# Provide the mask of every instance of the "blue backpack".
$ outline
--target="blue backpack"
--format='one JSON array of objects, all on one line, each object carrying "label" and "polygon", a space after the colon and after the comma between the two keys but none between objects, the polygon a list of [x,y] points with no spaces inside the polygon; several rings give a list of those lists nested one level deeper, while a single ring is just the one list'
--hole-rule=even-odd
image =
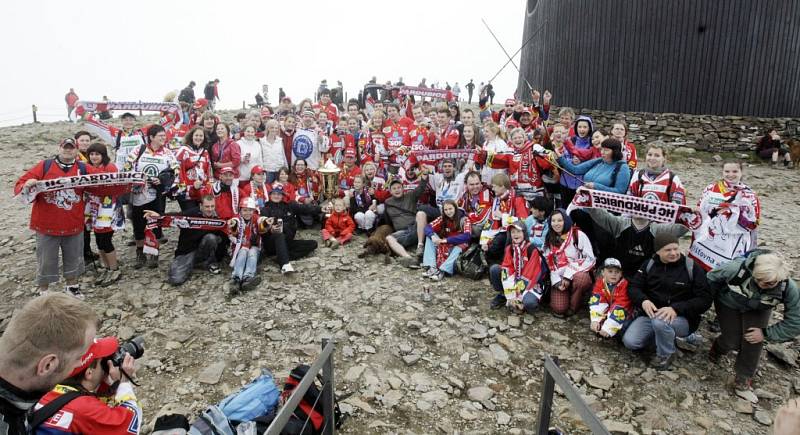
[{"label": "blue backpack", "polygon": [[259,417],[267,415],[277,407],[281,393],[274,381],[272,374],[266,370],[262,370],[262,374],[250,383],[237,392],[230,395],[221,401],[218,406],[229,420],[239,422],[243,422],[252,421]]}]

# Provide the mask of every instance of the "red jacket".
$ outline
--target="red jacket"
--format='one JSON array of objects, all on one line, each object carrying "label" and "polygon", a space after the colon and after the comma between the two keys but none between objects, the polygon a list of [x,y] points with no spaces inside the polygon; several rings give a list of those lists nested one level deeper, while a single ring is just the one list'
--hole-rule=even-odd
[{"label": "red jacket", "polygon": [[227,186],[218,181],[213,183],[205,185],[203,189],[199,193],[199,199],[206,195],[212,195],[215,199],[216,213],[219,219],[223,219],[227,220],[235,217],[238,213],[238,204],[234,208],[234,200],[232,190],[236,190],[237,196],[236,200],[240,201],[242,197],[240,196],[238,186]]},{"label": "red jacket", "polygon": [[232,167],[234,172],[234,177],[238,179],[239,175],[239,167],[241,163],[241,150],[239,144],[231,139],[222,139],[212,146],[211,153],[211,161],[215,163],[232,163]]},{"label": "red jacket", "polygon": [[460,134],[458,129],[454,126],[450,125],[442,132],[436,135],[436,149],[454,149],[459,147],[460,141]]},{"label": "red jacket", "polygon": [[[29,228],[39,233],[54,236],[69,236],[81,233],[85,226],[85,210],[84,191],[99,196],[114,196],[122,194],[127,190],[128,186],[97,186],[99,187],[67,189],[39,193],[34,200],[31,213]],[[30,179],[44,180],[79,175],[79,165],[77,161],[65,172],[54,160],[46,175],[44,171],[44,160],[42,160],[18,179],[15,185],[14,194],[20,194],[26,181]],[[101,173],[106,171],[85,164],[87,174]]]},{"label": "red jacket", "polygon": [[[98,397],[89,395],[80,396],[65,405],[37,429],[34,433],[51,435],[60,434],[91,434],[102,435],[125,434],[138,434],[142,421],[142,412],[133,393],[129,383],[123,383],[117,391],[112,404],[107,404]],[[37,404],[43,406],[69,391],[75,391],[69,386],[57,385],[54,389],[46,394]]]},{"label": "red jacket", "polygon": [[340,237],[351,234],[355,231],[356,225],[352,218],[346,211],[340,213],[334,212],[327,218],[325,225],[325,230],[333,237],[339,238]]},{"label": "red jacket", "polygon": [[285,152],[286,162],[291,165],[292,159],[292,146],[296,130],[288,133],[282,129],[280,133],[283,142],[284,154]]},{"label": "red jacket", "polygon": [[481,164],[486,164],[488,167],[496,169],[508,169],[508,174],[511,180],[511,184],[515,189],[522,188],[530,188],[538,190],[543,188],[542,176],[541,171],[553,168],[552,164],[545,158],[533,152],[532,149],[533,144],[529,142],[522,149],[513,153],[489,153],[482,151],[475,155],[475,162]]},{"label": "red jacket", "polygon": [[467,190],[458,201],[458,206],[465,211],[472,226],[478,225],[482,227],[485,223],[489,220],[493,202],[493,192],[489,189],[484,187],[478,195],[471,195]]},{"label": "red jacket", "polygon": [[526,201],[523,197],[517,196],[512,188],[502,196],[494,198],[491,208],[489,218],[492,222],[491,229],[503,229],[505,224],[502,220],[502,215],[507,214],[523,220],[527,218],[529,214]]}]

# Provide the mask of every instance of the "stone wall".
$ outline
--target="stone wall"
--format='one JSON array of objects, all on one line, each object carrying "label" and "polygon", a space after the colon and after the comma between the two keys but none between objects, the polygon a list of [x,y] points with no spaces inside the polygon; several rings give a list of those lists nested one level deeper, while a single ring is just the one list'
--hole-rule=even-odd
[{"label": "stone wall", "polygon": [[[800,139],[800,118],[769,118],[730,116],[696,115],[665,113],[661,114],[638,112],[616,112],[582,109],[577,113],[593,117],[595,126],[610,130],[613,121],[622,118],[629,124],[629,137],[636,144],[640,146],[652,141],[660,140],[678,147],[689,147],[699,151],[726,152],[751,151],[766,128],[776,128],[784,140],[795,138]],[[551,120],[558,122],[558,107],[551,108]]]}]

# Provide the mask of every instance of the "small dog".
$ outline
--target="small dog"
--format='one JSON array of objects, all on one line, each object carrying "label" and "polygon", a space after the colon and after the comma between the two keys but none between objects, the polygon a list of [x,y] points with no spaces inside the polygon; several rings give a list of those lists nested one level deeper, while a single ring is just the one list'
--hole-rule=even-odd
[{"label": "small dog", "polygon": [[364,251],[357,256],[360,258],[364,258],[370,255],[383,254],[388,254],[390,251],[385,238],[394,232],[392,225],[382,225],[377,228],[364,244]]},{"label": "small dog", "polygon": [[800,164],[800,140],[796,139],[790,139],[787,143],[793,168],[793,169],[797,169]]}]

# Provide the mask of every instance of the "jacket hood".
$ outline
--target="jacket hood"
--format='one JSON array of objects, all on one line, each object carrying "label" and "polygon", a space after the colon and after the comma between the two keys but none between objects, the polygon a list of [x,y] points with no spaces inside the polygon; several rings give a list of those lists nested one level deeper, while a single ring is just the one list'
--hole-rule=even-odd
[{"label": "jacket hood", "polygon": [[576,118],[573,124],[573,128],[575,132],[575,137],[579,137],[577,132],[577,128],[578,122],[583,121],[587,121],[589,125],[589,131],[586,137],[586,138],[590,139],[593,134],[594,130],[593,119],[589,116],[581,115]]}]

